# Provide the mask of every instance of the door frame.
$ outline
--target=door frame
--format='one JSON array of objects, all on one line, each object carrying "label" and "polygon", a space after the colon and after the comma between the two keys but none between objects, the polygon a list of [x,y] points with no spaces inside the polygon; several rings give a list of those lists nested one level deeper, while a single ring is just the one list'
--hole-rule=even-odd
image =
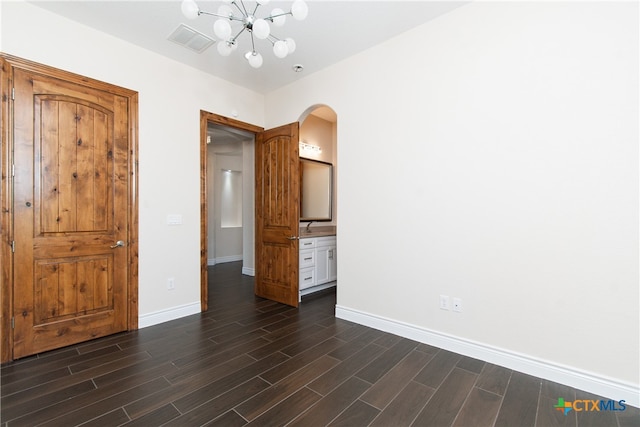
[{"label": "door frame", "polygon": [[13,128],[12,77],[12,68],[16,67],[30,72],[69,82],[78,85],[82,85],[127,98],[129,109],[129,145],[127,162],[129,171],[127,220],[128,232],[127,238],[128,260],[129,265],[127,281],[127,330],[138,330],[138,161],[138,93],[134,91],[80,75],[41,64],[0,52],[0,136],[1,140],[0,159],[0,166],[2,181],[0,187],[0,273],[0,364],[13,360],[13,341],[12,324],[13,302],[13,264],[14,260],[12,248],[13,236],[13,196],[12,192],[13,180],[12,172],[13,156],[12,148]]},{"label": "door frame", "polygon": [[265,130],[261,127],[202,110],[200,112],[200,205],[201,209],[200,216],[201,222],[200,226],[201,234],[200,238],[201,256],[201,281],[200,285],[201,295],[201,311],[204,312],[208,310],[208,199],[207,176],[207,130],[209,124],[222,125],[249,132],[255,135]]}]

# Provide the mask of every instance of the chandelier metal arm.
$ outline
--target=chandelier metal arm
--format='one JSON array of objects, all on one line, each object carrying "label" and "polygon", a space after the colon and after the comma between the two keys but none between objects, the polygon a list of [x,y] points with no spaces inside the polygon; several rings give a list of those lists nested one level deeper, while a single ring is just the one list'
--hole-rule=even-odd
[{"label": "chandelier metal arm", "polygon": [[[234,0],[232,3],[239,10],[241,14],[245,17],[249,16],[249,14],[246,9],[246,7],[243,0],[240,0],[240,5],[241,3],[242,7],[241,9],[239,5],[238,7],[237,1]],[[257,10],[257,7],[256,8]]]},{"label": "chandelier metal arm", "polygon": [[[216,13],[205,11],[200,10],[197,15],[206,15],[218,17],[228,19],[234,21],[238,21],[243,22],[245,17],[244,16],[241,18],[234,15],[223,15]],[[284,12],[280,14],[272,15],[262,18],[271,22],[274,22],[274,19],[283,16],[289,16],[293,14],[290,12]],[[253,15],[255,17],[255,10]],[[257,6],[256,9],[257,11]]]},{"label": "chandelier metal arm", "polygon": [[283,16],[292,15],[292,14],[291,10],[290,12],[284,12],[280,14],[271,15],[264,18],[266,20],[273,22],[274,18],[280,17]]},{"label": "chandelier metal arm", "polygon": [[199,11],[199,15],[205,15],[214,16],[216,17],[228,19],[234,21],[238,21],[243,22],[244,20],[243,18],[239,18],[233,15],[222,15],[215,13],[204,11]]},{"label": "chandelier metal arm", "polygon": [[[238,38],[246,29],[247,28],[243,26],[237,34],[232,38],[231,38],[229,42],[235,44],[235,43]],[[253,34],[252,37],[253,39]]]},{"label": "chandelier metal arm", "polygon": [[254,15],[255,16],[257,11],[260,6],[260,4],[256,3],[256,6],[253,11],[252,15]]},{"label": "chandelier metal arm", "polygon": [[254,38],[253,32],[250,32],[251,41],[252,47],[252,54],[255,55],[256,55],[255,43]]}]

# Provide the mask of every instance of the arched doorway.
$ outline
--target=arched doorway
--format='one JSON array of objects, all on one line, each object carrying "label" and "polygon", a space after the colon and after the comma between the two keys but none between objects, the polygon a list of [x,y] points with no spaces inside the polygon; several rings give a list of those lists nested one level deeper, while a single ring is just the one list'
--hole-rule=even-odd
[{"label": "arched doorway", "polygon": [[[333,187],[331,204],[332,208],[332,221],[311,224],[311,227],[326,226],[337,226],[337,173],[338,167],[337,144],[337,113],[330,107],[322,104],[318,104],[310,107],[303,112],[299,119],[300,125],[300,157],[332,164],[333,168]],[[306,222],[301,222],[301,226],[306,226]]]},{"label": "arched doorway", "polygon": [[333,109],[325,105],[315,105],[308,108],[300,117],[300,145],[299,149],[300,167],[300,256],[299,289],[300,299],[337,286],[337,226],[338,222],[337,207],[337,171],[338,167],[337,144],[337,115]]}]

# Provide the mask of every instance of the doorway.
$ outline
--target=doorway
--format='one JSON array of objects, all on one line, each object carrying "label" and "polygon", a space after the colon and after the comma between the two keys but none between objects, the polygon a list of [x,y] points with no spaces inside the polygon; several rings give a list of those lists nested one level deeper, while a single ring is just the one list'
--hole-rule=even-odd
[{"label": "doorway", "polygon": [[[249,154],[251,146],[256,134],[264,130],[260,127],[201,110],[200,117],[200,177],[201,187],[200,191],[201,209],[201,281],[200,285],[201,293],[201,311],[208,311],[208,267],[211,262],[216,262],[216,243],[215,236],[208,231],[212,228],[215,235],[215,209],[211,209],[212,205],[210,198],[210,187],[215,184],[211,175],[210,169],[215,168],[215,160],[209,165],[210,154],[216,150],[209,148],[211,144],[215,144],[216,132],[218,138],[223,142],[242,141],[244,153],[245,143],[248,152],[246,157],[242,154],[243,182],[242,187],[253,185],[253,181],[248,181],[244,175],[245,168],[253,168],[253,157]],[[252,251],[253,245],[252,232],[245,230],[248,221],[253,222],[248,217],[253,213],[250,207],[244,206],[242,210],[242,247],[243,257],[252,258],[251,254],[245,255],[245,251]],[[214,253],[210,255],[210,248],[214,249]],[[239,227],[226,227],[230,229]],[[250,274],[250,269],[245,271]],[[212,217],[214,222],[210,223]]]},{"label": "doorway", "polygon": [[[311,228],[319,226],[327,227],[330,226],[337,227],[337,195],[338,191],[337,184],[338,159],[337,154],[337,114],[331,107],[324,105],[315,105],[308,108],[300,117],[300,140],[304,145],[300,152],[300,158],[304,158],[331,164],[333,168],[333,174],[334,174],[331,205],[331,220],[321,222],[315,221],[311,224]],[[308,222],[301,222],[300,226],[306,226]],[[316,147],[316,150],[310,150],[306,147]]]},{"label": "doorway", "polygon": [[[210,125],[220,125],[242,130],[255,136],[256,212],[255,250],[256,254],[255,295],[297,306],[298,284],[298,269],[290,266],[298,266],[298,245],[295,237],[298,233],[298,180],[292,178],[298,175],[298,122],[265,131],[259,127],[206,112],[201,111],[200,120],[201,149],[200,151],[201,187],[201,311],[206,311],[208,307],[208,261],[209,213],[207,169],[208,164],[207,133]],[[277,246],[277,254],[269,252],[269,248]],[[270,150],[271,154],[263,155]],[[273,233],[274,226],[278,231]],[[281,298],[286,294],[287,299]]]},{"label": "doorway", "polygon": [[242,273],[251,276],[255,275],[254,250],[254,150],[255,135],[249,132],[223,125],[209,123],[207,131],[207,171],[208,239],[208,266],[229,262],[242,261]]}]

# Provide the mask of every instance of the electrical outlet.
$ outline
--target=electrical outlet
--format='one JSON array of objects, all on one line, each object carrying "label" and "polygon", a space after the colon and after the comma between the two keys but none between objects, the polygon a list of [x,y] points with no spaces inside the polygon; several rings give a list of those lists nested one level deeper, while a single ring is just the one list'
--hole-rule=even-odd
[{"label": "electrical outlet", "polygon": [[167,289],[170,290],[174,290],[175,288],[175,279],[173,278],[168,278],[167,281]]},{"label": "electrical outlet", "polygon": [[462,312],[463,310],[462,300],[463,299],[454,297],[453,300],[453,311],[458,312]]},{"label": "electrical outlet", "polygon": [[450,303],[449,296],[445,295],[440,295],[440,309],[445,310],[449,310],[450,308]]}]

